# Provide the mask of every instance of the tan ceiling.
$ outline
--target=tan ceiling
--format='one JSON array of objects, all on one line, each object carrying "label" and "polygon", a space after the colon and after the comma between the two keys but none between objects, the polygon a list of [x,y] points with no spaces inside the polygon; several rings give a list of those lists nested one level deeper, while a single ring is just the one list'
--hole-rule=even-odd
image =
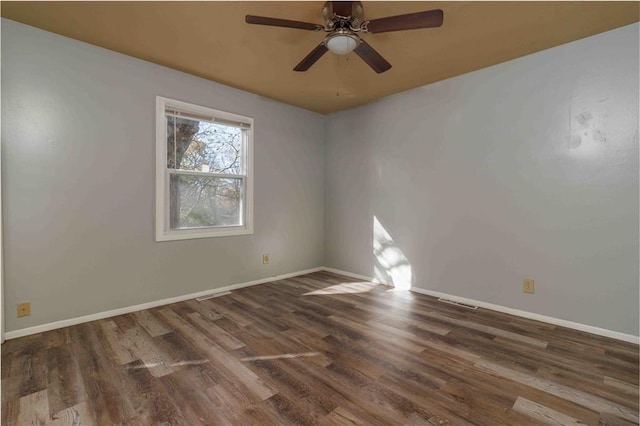
[{"label": "tan ceiling", "polygon": [[394,66],[391,70],[377,75],[355,55],[339,57],[329,52],[307,72],[296,73],[291,69],[323,39],[323,33],[293,29],[251,25],[244,23],[244,15],[249,14],[320,23],[323,2],[10,2],[3,1],[1,11],[3,17],[212,80],[221,83],[321,113],[329,113],[365,104],[385,96],[495,64],[632,23],[637,22],[640,15],[638,2],[364,2],[365,18],[370,19],[439,8],[444,11],[444,25],[440,28],[368,35],[364,38]]}]

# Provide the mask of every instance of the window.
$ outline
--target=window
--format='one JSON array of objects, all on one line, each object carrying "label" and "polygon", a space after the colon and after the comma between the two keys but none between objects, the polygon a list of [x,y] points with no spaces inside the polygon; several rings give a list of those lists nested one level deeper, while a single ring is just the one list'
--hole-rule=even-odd
[{"label": "window", "polygon": [[156,241],[252,234],[252,143],[253,119],[157,96],[156,163]]}]

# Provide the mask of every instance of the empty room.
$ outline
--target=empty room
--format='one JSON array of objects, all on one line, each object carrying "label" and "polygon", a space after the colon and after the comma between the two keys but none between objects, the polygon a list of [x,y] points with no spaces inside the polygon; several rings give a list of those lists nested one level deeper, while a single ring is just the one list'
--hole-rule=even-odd
[{"label": "empty room", "polygon": [[0,298],[2,425],[639,425],[640,252],[639,241],[640,2],[394,2],[390,1],[62,2],[3,1],[1,5]]}]

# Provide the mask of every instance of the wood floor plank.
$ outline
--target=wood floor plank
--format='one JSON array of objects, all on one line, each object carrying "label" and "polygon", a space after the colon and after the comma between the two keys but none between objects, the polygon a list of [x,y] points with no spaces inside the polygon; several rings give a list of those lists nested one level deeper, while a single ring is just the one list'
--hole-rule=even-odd
[{"label": "wood floor plank", "polygon": [[275,394],[267,399],[266,402],[280,418],[280,424],[287,424],[305,426],[311,426],[317,424],[316,419],[309,414],[305,409],[296,403],[297,401],[286,398],[279,394]]},{"label": "wood floor plank", "polygon": [[187,340],[197,348],[202,351],[208,354],[210,358],[218,361],[239,381],[245,385],[249,391],[253,393],[262,400],[267,399],[278,392],[265,383],[254,373],[240,362],[228,354],[219,346],[205,336],[198,333],[196,329],[178,316],[170,310],[162,310],[162,314],[175,329],[180,330]]},{"label": "wood floor plank", "polygon": [[638,385],[634,385],[611,377],[604,376],[603,381],[604,385],[608,386],[617,390],[623,393],[632,397],[637,397],[639,389]]},{"label": "wood floor plank", "polygon": [[[323,367],[331,363],[331,361],[325,354],[315,348],[319,345],[328,350],[327,345],[323,345],[316,339],[316,344],[308,344],[314,339],[307,339],[306,342],[300,339],[293,337],[285,331],[281,333],[273,333],[256,323],[249,327],[238,333],[238,338],[242,340],[248,347],[260,352],[251,357],[244,357],[240,360],[244,362],[253,360],[287,358],[296,358],[303,357],[310,362],[315,363]],[[235,351],[236,354],[244,353],[244,351]]]},{"label": "wood floor plank", "polygon": [[[19,412],[20,401],[19,392],[19,388],[21,377],[17,376],[9,377],[2,379],[0,386],[2,396],[2,404],[0,409],[1,419],[0,424],[5,425],[16,425]],[[40,392],[46,392],[46,389],[45,389]],[[2,366],[4,369],[4,362]]]},{"label": "wood floor plank", "polygon": [[424,425],[495,425],[580,424],[623,425],[638,424],[640,359],[637,345],[483,309],[471,310],[440,302],[432,297],[321,272],[233,291],[228,295],[202,301],[191,300],[6,341],[2,346],[2,424],[21,426],[26,424],[81,425]]},{"label": "wood floor plank", "polygon": [[281,422],[279,418],[265,401],[255,402],[253,398],[248,397],[245,393],[232,383],[228,382],[224,382],[207,389],[207,394],[213,399],[220,401],[228,408],[224,410],[228,418],[233,418],[233,415],[237,416],[240,420],[237,424],[275,425],[280,425]]},{"label": "wood floor plank", "polygon": [[69,331],[73,328],[71,327],[64,328],[50,331],[42,333],[42,341],[45,347],[49,348],[51,347],[69,344],[70,340]]},{"label": "wood floor plank", "polygon": [[336,407],[330,414],[326,416],[321,420],[319,424],[324,425],[341,425],[339,426],[347,425],[345,426],[354,425],[364,425],[365,423],[347,410],[342,407]]},{"label": "wood floor plank", "polygon": [[[413,338],[409,338],[401,336],[396,336],[389,333],[375,333],[376,337],[382,339],[388,344],[401,347],[407,350],[418,354],[424,350],[424,346],[421,346],[413,342],[415,335],[411,335]],[[360,334],[364,338],[374,336],[374,330],[355,321],[334,315],[330,315],[329,319],[346,327]]]},{"label": "wood floor plank", "polygon": [[[364,388],[372,383],[367,377],[343,365],[331,365],[325,368],[321,368],[315,365],[306,364],[304,367],[308,374],[309,379],[314,381],[319,388],[341,401],[340,405],[353,414],[364,421],[365,424],[380,424],[382,425],[399,423],[394,418],[394,410],[389,410],[382,411],[378,409],[375,401],[370,398],[362,398],[361,392]],[[300,360],[293,360],[292,363],[299,368],[303,368],[299,365]]]},{"label": "wood floor plank", "polygon": [[[534,422],[525,415],[511,409],[505,407],[505,402],[500,398],[493,394],[477,392],[465,382],[457,380],[452,380],[440,388],[441,392],[446,393],[455,399],[458,403],[464,401],[472,412],[483,412],[482,421],[489,425],[493,425],[502,423],[507,424],[511,424],[532,425]],[[474,419],[474,422],[479,423],[478,419]]]},{"label": "wood floor plank", "polygon": [[86,400],[86,393],[76,358],[72,355],[71,348],[68,344],[63,346],[56,346],[48,349],[46,355],[47,359],[48,381],[47,385],[48,399],[48,403],[51,413],[56,413],[77,405]]},{"label": "wood floor plank", "polygon": [[534,376],[530,375],[486,361],[480,359],[475,365],[481,370],[500,375],[504,377],[573,402],[599,412],[613,415],[632,422],[638,423],[638,413],[628,408],[621,405],[573,388]]},{"label": "wood floor plank", "polygon": [[233,350],[238,349],[244,346],[245,344],[215,324],[215,321],[208,320],[199,313],[195,312],[188,315],[187,316],[191,323],[195,325],[202,332],[214,341],[219,344],[224,348],[228,350]]},{"label": "wood floor plank", "polygon": [[[134,316],[135,312],[134,314],[128,314],[120,315],[110,318],[116,325],[118,330],[122,332],[126,331],[139,325],[136,322]],[[144,312],[149,312],[147,311],[141,311]]]},{"label": "wood floor plank", "polygon": [[150,336],[155,337],[168,333],[171,331],[169,328],[164,326],[151,312],[147,311],[140,311],[132,314],[135,319],[135,323],[145,329]]},{"label": "wood floor plank", "polygon": [[639,402],[637,398],[631,397],[623,392],[616,390],[612,390],[600,384],[604,382],[604,379],[599,377],[595,380],[584,373],[582,375],[561,369],[546,366],[540,368],[537,372],[536,376],[546,379],[551,380],[559,384],[562,384],[578,390],[584,391],[604,399],[627,407],[637,412],[639,408]]},{"label": "wood floor plank", "polygon": [[150,336],[142,328],[136,327],[125,331],[120,338],[130,350],[133,354],[135,358],[141,360],[152,375],[156,377],[161,377],[168,374],[171,374],[174,370],[167,358],[158,348]]},{"label": "wood floor plank", "polygon": [[573,417],[588,424],[598,424],[600,413],[566,399],[516,381],[511,380],[503,377],[499,377],[487,372],[477,369],[469,369],[463,379],[473,388],[480,392],[490,393],[499,396],[504,396],[510,401],[509,406],[515,403],[514,397],[520,396]]},{"label": "wood floor plank", "polygon": [[207,306],[212,309],[217,313],[223,316],[228,318],[243,327],[250,325],[254,322],[248,313],[244,313],[234,308],[233,305],[229,306],[223,302],[224,296],[219,298],[205,300],[201,303]]},{"label": "wood floor plank", "polygon": [[80,371],[87,397],[87,405],[93,419],[99,424],[123,424],[126,420],[135,416],[135,412],[131,407],[127,398],[126,390],[122,378],[110,361],[106,352],[100,343],[96,334],[96,323],[89,323],[75,327],[71,334],[71,345],[72,353],[76,358],[77,364],[82,367]]},{"label": "wood floor plank", "polygon": [[541,422],[541,423],[549,425],[561,425],[568,426],[584,424],[584,423],[576,419],[552,409],[544,406],[533,401],[528,400],[519,396],[513,406],[514,410]]},{"label": "wood floor plank", "polygon": [[227,425],[231,424],[215,406],[208,397],[206,393],[206,389],[200,389],[192,385],[192,378],[187,370],[182,370],[171,374],[160,377],[159,379],[164,386],[165,392],[172,401],[174,407],[179,407],[188,423],[195,424],[216,424]]},{"label": "wood floor plank", "polygon": [[489,360],[516,370],[530,373],[534,373],[541,367],[541,360],[536,358],[532,358],[521,356],[519,351],[513,349],[513,347],[505,345],[495,337],[489,334],[483,333],[462,328],[453,330],[442,339],[449,345],[458,345],[465,350],[469,351],[480,356],[481,359]]},{"label": "wood floor plank", "polygon": [[627,421],[620,418],[614,415],[606,413],[601,413],[598,424],[604,426],[631,426],[636,425],[636,423]]},{"label": "wood floor plank", "polygon": [[219,384],[205,390],[207,397],[214,405],[222,417],[232,425],[247,424],[247,422],[243,415],[244,410],[238,410],[238,403],[230,403],[227,393],[223,385]]},{"label": "wood floor plank", "polygon": [[21,350],[11,364],[10,376],[16,376],[20,378],[20,386],[18,392],[18,396],[25,396],[47,388],[47,366],[46,349],[42,342],[33,340]]},{"label": "wood floor plank", "polygon": [[161,350],[173,369],[177,371],[184,369],[193,370],[193,375],[198,378],[198,383],[205,387],[210,387],[220,382],[223,378],[222,374],[216,370],[216,364],[207,358],[206,354],[202,353],[195,348],[177,332],[173,331],[172,332],[158,337],[154,340],[160,351]]},{"label": "wood floor plank", "polygon": [[99,426],[92,417],[85,401],[84,402],[55,413],[51,416],[51,421],[47,423],[47,426],[92,426],[94,425]]},{"label": "wood floor plank", "polygon": [[545,348],[548,344],[548,342],[544,341],[524,335],[503,330],[498,328],[472,322],[473,321],[461,320],[434,313],[430,313],[428,316],[459,326],[505,338],[529,344],[536,347]]},{"label": "wood floor plank", "polygon": [[224,315],[214,310],[208,305],[202,302],[193,299],[182,302],[193,310],[193,311],[198,313],[206,319],[214,321],[219,319],[224,318]]},{"label": "wood floor plank", "polygon": [[275,385],[278,390],[278,401],[283,398],[292,403],[287,405],[294,413],[306,412],[305,418],[309,418],[313,419],[312,424],[317,424],[319,419],[323,418],[336,407],[330,395],[320,394],[301,377],[300,372],[288,367],[286,361],[278,360],[259,360],[251,363],[251,367],[260,373],[264,378]]},{"label": "wood floor plank", "polygon": [[123,332],[121,332],[115,322],[110,320],[98,322],[110,349],[116,356],[116,360],[118,364],[127,364],[136,360],[137,359],[134,353],[131,340],[123,338]]},{"label": "wood floor plank", "polygon": [[47,393],[46,389],[26,396],[21,397],[19,403],[19,412],[17,420],[17,425],[45,425],[49,420],[49,407]]}]

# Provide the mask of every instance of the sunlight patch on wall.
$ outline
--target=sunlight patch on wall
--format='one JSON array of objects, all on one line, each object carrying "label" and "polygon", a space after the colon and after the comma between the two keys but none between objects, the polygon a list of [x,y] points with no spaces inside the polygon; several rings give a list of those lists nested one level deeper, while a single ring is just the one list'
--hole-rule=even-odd
[{"label": "sunlight patch on wall", "polygon": [[398,248],[391,236],[374,215],[373,220],[373,252],[376,263],[374,269],[375,279],[392,284],[396,289],[406,290],[410,289],[412,285],[412,268],[407,258],[399,247]]}]

